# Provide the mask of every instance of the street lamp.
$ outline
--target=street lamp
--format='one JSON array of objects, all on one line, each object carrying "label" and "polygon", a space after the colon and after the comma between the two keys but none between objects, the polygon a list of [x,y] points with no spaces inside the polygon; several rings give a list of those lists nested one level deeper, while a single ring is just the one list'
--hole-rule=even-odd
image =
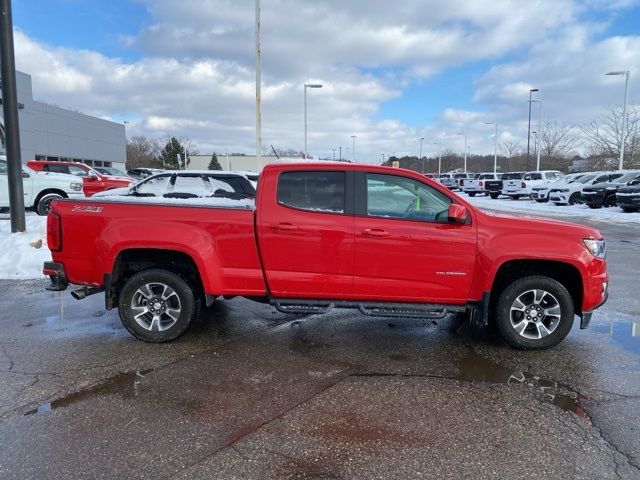
[{"label": "street lamp", "polygon": [[305,83],[304,86],[304,158],[307,159],[307,88],[322,88],[323,84],[309,84]]},{"label": "street lamp", "polygon": [[424,173],[424,161],[422,157],[422,150],[424,137],[422,137],[421,136],[420,141],[419,158],[421,162],[421,171],[423,175]]},{"label": "street lamp", "polygon": [[463,133],[458,133],[458,135],[464,135],[464,173],[467,173],[467,130],[466,127]]},{"label": "street lamp", "polygon": [[539,121],[537,137],[538,141],[537,154],[536,167],[536,171],[540,171],[540,160],[542,133],[541,127],[542,115],[542,100],[536,99],[530,101],[530,111],[531,109],[531,103],[539,103]]},{"label": "street lamp", "polygon": [[626,75],[623,109],[622,123],[620,143],[619,170],[623,170],[623,165],[625,145],[626,115],[628,92],[628,86],[630,73],[629,69],[625,71],[614,71],[606,73],[606,75],[614,76],[621,75]]},{"label": "street lamp", "polygon": [[537,89],[530,89],[529,92],[529,111],[528,130],[527,151],[527,169],[529,168],[530,152],[530,145],[531,123],[531,108],[532,94],[533,92],[537,92],[540,90],[536,88]]},{"label": "street lamp", "polygon": [[351,135],[352,141],[352,160],[354,164],[355,162],[355,143],[356,135]]},{"label": "street lamp", "polygon": [[332,149],[333,153],[333,159],[335,162],[335,155],[336,149],[334,148]]},{"label": "street lamp", "polygon": [[262,158],[262,137],[261,114],[261,15],[260,0],[255,0],[255,49],[256,79],[255,84],[256,112],[256,163],[258,170],[261,168]]},{"label": "street lamp", "polygon": [[494,125],[495,127],[494,140],[494,175],[497,175],[497,136],[498,126],[497,122],[485,122],[486,125]]},{"label": "street lamp", "polygon": [[441,162],[442,146],[441,142],[434,142],[431,144],[437,145],[439,146],[439,150],[438,171],[438,175],[440,178],[441,172]]}]

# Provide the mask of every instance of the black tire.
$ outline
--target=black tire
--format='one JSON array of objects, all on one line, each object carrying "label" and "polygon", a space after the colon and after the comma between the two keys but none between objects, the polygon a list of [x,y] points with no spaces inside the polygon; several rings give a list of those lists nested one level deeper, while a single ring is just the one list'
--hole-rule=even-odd
[{"label": "black tire", "polygon": [[634,208],[626,207],[621,207],[624,213],[630,213],[637,212],[638,210]]},{"label": "black tire", "polygon": [[[196,299],[193,289],[183,278],[172,272],[160,269],[149,269],[134,274],[124,285],[120,293],[118,307],[121,320],[126,329],[137,338],[144,341],[157,343],[173,341],[180,336],[187,330],[198,311]],[[157,323],[153,314],[149,311],[143,313],[139,323],[135,317],[134,308],[144,308],[144,302],[146,298],[142,292],[146,285],[153,295],[151,299],[156,302],[152,305],[162,305],[162,313],[158,310],[159,315]],[[159,285],[170,287],[173,292],[169,297],[163,300]],[[180,310],[175,319],[167,314],[171,310],[175,312],[176,308]],[[164,318],[166,329],[162,330],[162,318]],[[152,306],[151,300],[147,300],[146,307]],[[137,303],[141,306],[133,307],[133,303]],[[140,325],[147,323],[151,324],[147,327]],[[169,326],[170,322],[176,322]],[[148,319],[153,316],[153,320]]]},{"label": "black tire", "polygon": [[468,194],[470,197],[474,197],[476,194],[476,192],[470,192]]},{"label": "black tire", "polygon": [[589,208],[593,209],[597,209],[602,208],[602,205],[588,204]]},{"label": "black tire", "polygon": [[544,199],[536,199],[534,200],[538,203],[546,203],[548,202],[548,198]]},{"label": "black tire", "polygon": [[568,201],[568,205],[573,205],[581,203],[580,198],[582,197],[581,196],[579,192],[575,192],[569,197]]},{"label": "black tire", "polygon": [[491,193],[489,194],[491,198],[492,199],[496,199],[500,196],[499,195],[498,193]]},{"label": "black tire", "polygon": [[612,207],[613,207],[617,204],[616,203],[615,195],[607,195],[603,201],[603,207],[607,208]]},{"label": "black tire", "polygon": [[48,193],[39,198],[36,206],[36,210],[37,214],[41,216],[45,216],[49,213],[51,206],[51,202],[55,200],[59,200],[65,198],[63,195],[56,193]]},{"label": "black tire", "polygon": [[513,195],[509,197],[512,199],[510,200],[519,200],[520,196],[521,195]]},{"label": "black tire", "polygon": [[[506,342],[514,348],[523,349],[546,349],[555,346],[565,338],[573,325],[575,310],[572,298],[566,288],[559,282],[549,277],[533,275],[518,279],[507,286],[501,293],[496,304],[495,313],[495,320],[497,329]],[[556,303],[560,309],[559,319],[550,333],[540,338],[528,338],[517,332],[512,322],[511,309],[519,297],[528,295],[528,292],[534,290],[543,290],[552,297],[542,296],[538,305],[542,310],[545,302]],[[540,330],[530,323],[526,323],[527,327],[522,331],[527,335],[535,335]],[[514,322],[525,321],[524,316],[527,312],[527,308],[535,309],[535,305],[525,308],[522,314],[522,319],[516,318]],[[549,321],[551,317],[544,317],[542,322]]]}]

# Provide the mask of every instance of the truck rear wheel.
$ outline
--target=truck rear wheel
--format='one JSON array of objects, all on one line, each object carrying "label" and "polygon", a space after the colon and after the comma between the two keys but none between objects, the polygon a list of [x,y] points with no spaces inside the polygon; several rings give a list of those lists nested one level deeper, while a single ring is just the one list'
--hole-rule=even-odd
[{"label": "truck rear wheel", "polygon": [[476,192],[470,192],[468,194],[470,197],[474,197],[476,194]]},{"label": "truck rear wheel", "polygon": [[495,319],[497,328],[503,338],[513,347],[520,349],[544,349],[552,347],[561,342],[568,334],[572,326],[575,312],[572,297],[564,286],[557,281],[549,277],[536,275],[524,277],[514,281],[503,290],[498,299],[495,312]]},{"label": "truck rear wheel", "polygon": [[491,193],[489,194],[491,199],[497,199],[499,197],[499,193]]},{"label": "truck rear wheel", "polygon": [[121,320],[126,329],[137,338],[149,342],[168,342],[174,340],[184,333],[190,325],[197,311],[195,296],[192,288],[186,281],[176,274],[167,270],[155,269],[149,269],[134,274],[124,285],[121,291],[118,306]]},{"label": "truck rear wheel", "polygon": [[49,212],[51,208],[51,203],[55,200],[59,200],[64,198],[64,196],[60,194],[56,193],[47,193],[38,199],[36,206],[36,211],[38,215],[42,216],[46,216]]}]

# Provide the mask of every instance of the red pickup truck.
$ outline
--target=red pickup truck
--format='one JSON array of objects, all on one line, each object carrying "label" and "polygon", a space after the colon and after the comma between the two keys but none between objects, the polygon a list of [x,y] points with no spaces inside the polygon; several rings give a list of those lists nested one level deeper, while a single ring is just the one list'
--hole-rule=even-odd
[{"label": "red pickup truck", "polygon": [[593,310],[606,301],[608,281],[604,239],[594,228],[556,221],[498,215],[480,211],[438,183],[415,172],[394,168],[326,162],[269,165],[262,171],[254,207],[215,206],[176,204],[165,205],[103,200],[62,200],[54,202],[48,218],[48,244],[54,260],[45,264],[43,272],[51,277],[50,289],[65,289],[71,283],[85,286],[71,292],[76,299],[104,290],[107,309],[118,307],[123,324],[134,336],[153,343],[174,340],[188,328],[202,301],[208,305],[218,297],[241,296],[269,303],[285,313],[323,313],[334,307],[355,308],[367,315],[413,317],[443,316],[449,312],[468,312],[474,324],[494,323],[507,342],[516,348],[537,349],[552,347],[564,339],[579,314],[582,329],[588,326]]}]

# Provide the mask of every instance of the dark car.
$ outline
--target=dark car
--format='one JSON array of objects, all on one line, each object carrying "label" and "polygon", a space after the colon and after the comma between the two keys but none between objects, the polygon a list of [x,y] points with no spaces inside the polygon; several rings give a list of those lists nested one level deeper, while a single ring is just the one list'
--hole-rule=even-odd
[{"label": "dark car", "polygon": [[127,174],[131,177],[137,180],[144,179],[156,174],[163,172],[164,171],[160,169],[146,168],[133,168],[127,170]]},{"label": "dark car", "polygon": [[100,197],[112,196],[172,198],[185,199],[194,198],[221,197],[235,199],[255,198],[256,191],[251,182],[244,175],[208,170],[206,171],[166,171],[147,178],[129,189],[119,189],[115,191],[103,192]]},{"label": "dark car", "polygon": [[635,180],[640,179],[640,170],[626,171],[623,175],[613,181],[600,183],[583,189],[581,197],[583,202],[591,208],[611,207],[616,205],[616,194],[619,188],[626,186]]},{"label": "dark car", "polygon": [[523,178],[525,172],[508,172],[510,173],[498,174],[498,179],[489,179],[484,181],[484,193],[489,196],[493,199],[497,199],[500,195],[503,188],[503,181],[514,178]]},{"label": "dark car", "polygon": [[635,212],[640,211],[640,178],[631,181],[625,186],[619,187],[616,193],[616,204],[621,207],[624,212]]}]

